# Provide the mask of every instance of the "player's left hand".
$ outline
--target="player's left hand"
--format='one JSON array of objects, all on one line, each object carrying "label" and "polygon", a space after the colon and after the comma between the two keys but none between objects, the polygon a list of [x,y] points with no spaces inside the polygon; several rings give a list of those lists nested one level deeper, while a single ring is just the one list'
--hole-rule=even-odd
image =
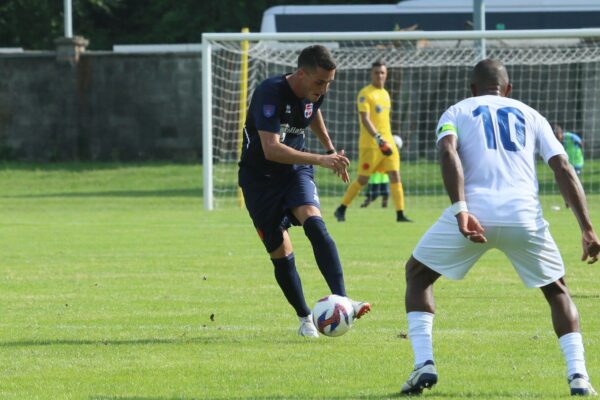
[{"label": "player's left hand", "polygon": [[345,155],[343,150],[340,150],[339,152],[321,156],[320,158],[319,165],[323,167],[331,169],[337,175],[341,177],[344,182],[349,182],[349,177],[347,171],[350,161]]},{"label": "player's left hand", "polygon": [[380,134],[376,134],[375,137],[376,142],[380,150],[385,156],[389,156],[392,155],[392,149],[390,145],[384,140],[382,138]]},{"label": "player's left hand", "polygon": [[487,239],[484,235],[485,230],[481,225],[477,218],[473,215],[467,212],[461,212],[455,215],[457,220],[459,229],[462,235],[469,240],[475,243],[486,243]]},{"label": "player's left hand", "polygon": [[[345,183],[349,183],[350,181],[349,175],[347,169],[347,165],[339,175],[343,181]],[[338,154],[345,157],[345,152],[342,148],[339,152],[338,150]]]},{"label": "player's left hand", "polygon": [[583,261],[587,261],[588,264],[592,264],[596,262],[600,253],[600,241],[593,230],[588,231],[582,231],[582,242],[583,254],[581,260]]}]

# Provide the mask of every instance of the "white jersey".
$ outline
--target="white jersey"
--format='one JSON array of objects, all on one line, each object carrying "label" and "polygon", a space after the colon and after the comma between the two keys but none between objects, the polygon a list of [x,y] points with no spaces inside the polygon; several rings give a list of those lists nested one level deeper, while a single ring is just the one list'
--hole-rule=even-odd
[{"label": "white jersey", "polygon": [[465,185],[465,194],[469,212],[476,216],[484,226],[537,226],[543,222],[541,206],[538,197],[538,184],[535,166],[536,154],[540,154],[546,162],[555,155],[565,154],[563,147],[555,137],[549,123],[535,110],[519,101],[501,96],[485,95],[466,99],[449,108],[441,117],[436,130],[438,143],[446,135],[456,135],[458,139],[458,153],[463,166]]}]

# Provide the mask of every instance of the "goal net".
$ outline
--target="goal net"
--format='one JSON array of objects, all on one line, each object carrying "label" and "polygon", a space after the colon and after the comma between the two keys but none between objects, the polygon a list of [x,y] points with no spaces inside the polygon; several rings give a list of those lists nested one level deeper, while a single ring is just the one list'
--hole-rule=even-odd
[{"label": "goal net", "polygon": [[[321,43],[330,49],[338,65],[335,80],[330,87],[321,110],[334,145],[345,150],[351,160],[351,180],[356,177],[359,131],[356,97],[359,90],[370,82],[370,66],[376,60],[383,60],[389,69],[386,87],[392,99],[392,132],[403,139],[404,146],[401,150],[401,175],[408,204],[418,201],[447,203],[438,165],[434,131],[439,117],[449,106],[462,99],[470,96],[469,77],[471,69],[483,55],[503,61],[507,67],[513,86],[512,96],[540,111],[550,122],[560,124],[566,132],[574,132],[582,138],[585,162],[580,178],[588,193],[600,193],[600,50],[600,29],[572,31],[487,31],[483,45],[476,32],[413,32],[318,34],[205,34],[203,58],[203,155],[205,208],[242,206],[237,185],[237,162],[239,158],[243,121],[254,88],[267,77],[295,71],[299,50],[311,44]],[[322,201],[339,202],[346,186],[328,170],[316,167],[316,179]],[[540,162],[538,174],[541,194],[558,193],[551,171]],[[315,136],[308,133],[307,150],[320,153],[324,151]]]}]

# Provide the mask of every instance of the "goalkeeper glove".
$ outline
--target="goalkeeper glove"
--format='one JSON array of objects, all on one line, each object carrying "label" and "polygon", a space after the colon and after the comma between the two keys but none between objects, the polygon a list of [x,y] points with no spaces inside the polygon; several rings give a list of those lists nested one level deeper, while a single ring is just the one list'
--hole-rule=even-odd
[{"label": "goalkeeper glove", "polygon": [[380,134],[376,134],[374,137],[380,150],[385,156],[389,156],[392,154],[392,150],[389,144],[384,140],[382,138]]}]

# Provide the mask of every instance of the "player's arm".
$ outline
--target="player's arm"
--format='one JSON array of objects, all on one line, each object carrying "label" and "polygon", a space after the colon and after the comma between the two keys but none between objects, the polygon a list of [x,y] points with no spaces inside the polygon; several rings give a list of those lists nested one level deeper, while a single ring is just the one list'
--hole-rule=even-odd
[{"label": "player's arm", "polygon": [[484,230],[475,216],[468,212],[465,199],[464,188],[464,176],[462,164],[457,151],[457,135],[451,134],[443,137],[439,140],[438,144],[440,156],[440,164],[444,185],[453,205],[452,209],[457,221],[460,232],[468,239],[477,243],[485,243],[487,240],[484,235]]},{"label": "player's arm", "polygon": [[388,156],[392,154],[391,148],[387,142],[381,138],[380,134],[378,133],[369,117],[369,113],[364,111],[359,111],[360,120],[361,122],[369,133],[377,143],[380,149],[384,155]]},{"label": "player's arm", "polygon": [[[325,125],[321,110],[318,109],[315,118],[311,122],[309,126],[314,133],[322,144],[328,155],[329,154],[334,154],[336,153],[342,156],[346,156],[344,150],[336,151],[335,147],[332,142]],[[349,175],[346,168],[341,174],[337,173],[342,179],[345,183],[349,183]]]},{"label": "player's arm", "polygon": [[261,142],[262,149],[267,160],[283,164],[305,164],[318,165],[332,170],[346,182],[348,178],[347,171],[349,164],[348,158],[344,156],[342,151],[340,155],[336,153],[325,155],[299,151],[280,143],[280,135],[276,133],[259,130],[259,135]]},{"label": "player's arm", "polygon": [[322,114],[320,109],[317,110],[315,117],[311,122],[309,126],[315,134],[327,152],[335,152],[335,148],[333,144],[326,128]]},{"label": "player's arm", "polygon": [[582,150],[583,150],[583,142],[580,136],[579,136],[575,134],[573,138],[574,144]]},{"label": "player's arm", "polygon": [[457,136],[453,135],[449,135],[444,137],[440,140],[438,145],[439,147],[440,165],[444,184],[447,192],[452,204],[461,201],[465,202],[464,185],[464,177],[462,164],[457,151]]},{"label": "player's arm", "polygon": [[361,122],[365,127],[371,136],[374,138],[378,133],[369,117],[369,113],[368,112],[360,111],[359,113]]},{"label": "player's arm", "polygon": [[552,157],[547,161],[554,173],[554,176],[564,200],[568,204],[575,215],[582,233],[582,244],[583,250],[582,261],[589,259],[588,263],[593,263],[597,261],[600,250],[600,242],[594,230],[589,216],[585,194],[580,182],[575,172],[568,162],[568,158],[563,154],[559,154]]}]

